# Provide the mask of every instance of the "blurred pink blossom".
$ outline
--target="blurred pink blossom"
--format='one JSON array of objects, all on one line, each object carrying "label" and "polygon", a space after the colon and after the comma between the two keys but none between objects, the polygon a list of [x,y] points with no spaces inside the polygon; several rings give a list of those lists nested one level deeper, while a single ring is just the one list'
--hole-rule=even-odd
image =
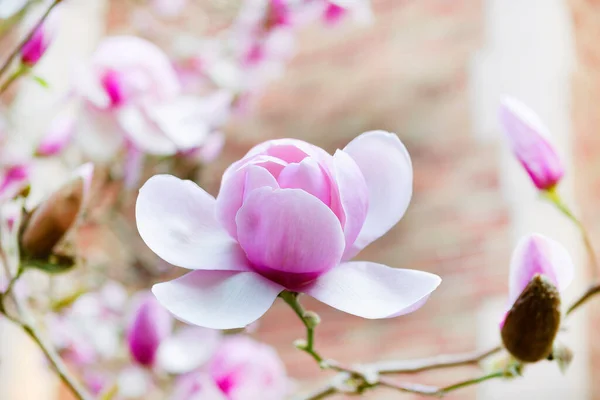
[{"label": "blurred pink blossom", "polygon": [[280,292],[286,289],[306,293],[331,306],[352,314],[368,318],[386,318],[412,311],[440,284],[440,277],[425,272],[393,268],[370,262],[347,262],[366,246],[387,232],[402,218],[409,204],[412,192],[412,167],[408,152],[395,134],[381,131],[373,131],[362,134],[332,156],[320,148],[299,140],[285,139],[269,141],[253,147],[243,159],[231,165],[224,173],[219,194],[216,200],[192,182],[165,175],[154,176],[141,188],[136,205],[136,216],[139,233],[148,246],[167,262],[193,271],[176,280],[155,285],[153,291],[161,303],[181,320],[207,328],[224,329],[242,327],[256,320],[267,311]]},{"label": "blurred pink blossom", "polygon": [[517,158],[529,175],[536,187],[541,190],[547,190],[553,188],[560,181],[564,174],[564,167],[556,151],[547,138],[549,134],[547,129],[536,114],[524,104],[514,98],[507,98],[503,101],[500,111],[500,120],[511,148]]},{"label": "blurred pink blossom", "polygon": [[248,399],[277,400],[284,399],[289,394],[290,386],[283,363],[273,348],[265,344],[257,342],[246,336],[239,336],[226,338],[215,354],[208,367],[209,375],[228,400],[244,400]]},{"label": "blurred pink blossom", "polygon": [[202,145],[209,132],[206,123],[197,111],[201,107],[202,99],[192,96],[184,96],[176,72],[167,56],[155,45],[143,39],[131,36],[119,36],[105,39],[99,46],[88,66],[80,66],[75,84],[75,92],[84,102],[84,115],[80,120],[82,134],[79,141],[85,152],[96,159],[110,160],[127,141],[144,153],[160,155],[170,155]]}]

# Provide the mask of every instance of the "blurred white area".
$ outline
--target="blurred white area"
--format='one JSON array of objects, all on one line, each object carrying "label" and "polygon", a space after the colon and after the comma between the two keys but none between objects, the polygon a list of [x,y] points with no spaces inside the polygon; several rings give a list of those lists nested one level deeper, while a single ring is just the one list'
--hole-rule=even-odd
[{"label": "blurred white area", "polygon": [[[47,89],[32,81],[21,83],[19,92],[12,105],[9,126],[9,137],[25,148],[32,148],[36,144],[55,113],[55,106],[63,99],[68,88],[70,72],[68,66],[74,57],[85,57],[92,52],[105,29],[104,25],[107,8],[107,0],[81,0],[65,2],[60,6],[61,18],[60,28],[54,42],[41,62],[35,68],[35,74],[44,78],[52,86]],[[35,345],[20,331],[5,321],[0,320],[0,399],[21,400],[52,400],[57,398],[57,387],[54,375],[49,369],[43,356]],[[38,200],[59,184],[68,172],[55,160],[51,162],[40,162],[34,173],[32,198]],[[44,6],[40,6],[39,15],[44,11]]]},{"label": "blurred white area", "polygon": [[[520,99],[538,113],[552,134],[551,138],[564,162],[567,171],[571,170],[572,138],[570,114],[571,89],[570,84],[574,58],[573,34],[568,6],[563,0],[484,0],[484,21],[485,37],[484,48],[474,56],[471,71],[471,106],[474,134],[481,139],[503,142],[498,122],[498,104],[505,94]],[[502,144],[499,156],[502,186],[511,214],[512,234],[514,244],[523,235],[533,231],[543,233],[559,241],[569,249],[577,267],[576,278],[565,296],[569,301],[584,288],[587,260],[578,232],[570,222],[542,199],[527,175],[506,146]],[[584,399],[589,398],[589,369],[587,329],[584,308],[568,321],[569,330],[562,339],[575,353],[574,361],[566,375],[560,373],[555,363],[542,362],[526,368],[524,377],[509,382],[495,381],[480,385],[478,391],[478,399]],[[500,340],[497,326],[506,306],[507,299],[503,297],[488,300],[481,308],[478,323],[479,344],[482,348],[496,343]],[[558,189],[568,204],[575,205],[572,178],[568,173]]]}]

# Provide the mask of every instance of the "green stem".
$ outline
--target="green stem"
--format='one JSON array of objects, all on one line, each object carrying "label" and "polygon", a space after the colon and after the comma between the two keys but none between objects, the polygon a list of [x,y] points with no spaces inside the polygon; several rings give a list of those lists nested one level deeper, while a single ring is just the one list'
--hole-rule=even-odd
[{"label": "green stem", "polygon": [[456,383],[452,385],[444,387],[445,388],[440,388],[436,394],[439,396],[442,396],[446,394],[455,390],[474,385],[481,383],[485,381],[493,379],[507,377],[506,372],[500,371],[501,372],[496,372],[485,375],[477,378],[471,379]]},{"label": "green stem", "polygon": [[310,320],[306,316],[306,311],[300,303],[298,298],[299,294],[295,292],[284,291],[279,295],[292,309],[301,320],[305,326],[306,330],[306,342],[296,347],[312,356],[322,368],[324,365],[323,358],[314,348],[314,327]]},{"label": "green stem", "polygon": [[0,94],[4,93],[16,80],[25,74],[29,71],[29,68],[24,65],[25,64],[20,64],[17,70],[11,75],[10,75],[8,79],[0,85]]},{"label": "green stem", "polygon": [[558,193],[555,186],[543,192],[546,198],[561,212],[576,225],[581,234],[584,245],[588,254],[588,255],[592,269],[592,277],[593,281],[596,281],[598,277],[598,261],[588,232],[583,224],[574,214],[562,199]]}]

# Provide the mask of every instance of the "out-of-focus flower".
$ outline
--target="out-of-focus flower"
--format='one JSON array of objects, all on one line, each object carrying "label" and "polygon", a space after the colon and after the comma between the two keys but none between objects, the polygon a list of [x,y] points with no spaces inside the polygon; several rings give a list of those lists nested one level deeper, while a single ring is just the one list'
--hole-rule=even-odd
[{"label": "out-of-focus flower", "polygon": [[209,368],[209,373],[212,379],[229,400],[261,399],[268,400],[277,400],[285,398],[290,388],[290,383],[286,375],[285,367],[274,349],[265,344],[257,342],[246,336],[236,336],[225,339],[211,361]]},{"label": "out-of-focus flower", "polygon": [[73,116],[64,114],[66,115],[60,115],[53,119],[47,131],[36,149],[36,155],[41,156],[51,156],[60,153],[69,143],[74,133],[76,120]]},{"label": "out-of-focus flower", "polygon": [[372,22],[374,18],[372,8],[369,0],[327,0],[322,3],[324,4],[323,19],[326,23],[331,24],[337,23],[346,16],[351,16],[357,23],[367,24]]},{"label": "out-of-focus flower", "polygon": [[52,314],[48,316],[47,324],[53,342],[68,362],[78,366],[96,365],[104,360],[114,359],[119,354],[122,332],[124,324],[124,312],[127,299],[127,293],[121,285],[115,282],[108,282],[99,291],[86,293],[79,297],[66,312],[60,315]]},{"label": "out-of-focus flower", "polygon": [[169,397],[169,400],[229,400],[206,372],[199,371],[196,371],[183,375],[177,378],[173,391]]},{"label": "out-of-focus flower", "polygon": [[221,336],[220,332],[216,330],[192,326],[187,326],[180,328],[162,341],[157,353],[156,365],[161,370],[173,374],[184,374],[194,370],[206,363],[213,354],[221,340]]},{"label": "out-of-focus flower", "polygon": [[151,6],[154,11],[162,16],[167,17],[175,17],[181,14],[185,8],[188,3],[188,0],[151,0]]},{"label": "out-of-focus flower", "polygon": [[[23,199],[15,199],[0,204],[0,245],[5,255],[8,262],[8,270],[12,277],[16,275],[19,263],[18,238],[23,212]],[[8,284],[9,280],[5,273],[7,269],[3,268],[0,271],[0,291],[4,291]]]},{"label": "out-of-focus flower", "polygon": [[555,241],[539,234],[532,234],[521,239],[513,254],[510,268],[509,285],[509,309],[501,325],[501,330],[503,342],[507,350],[519,360],[527,362],[534,362],[548,357],[552,351],[552,346],[560,324],[560,296],[559,292],[565,290],[572,280],[573,276],[573,263],[567,251],[562,245]]},{"label": "out-of-focus flower", "polygon": [[20,164],[9,165],[2,169],[0,169],[0,203],[15,197],[29,186],[30,172],[31,166],[28,164]]},{"label": "out-of-focus flower", "polygon": [[21,60],[22,64],[28,67],[32,67],[36,65],[46,52],[55,35],[60,22],[60,5],[57,9],[53,10],[49,16],[41,25],[36,28],[31,37],[23,46],[21,49]]},{"label": "out-of-focus flower", "polygon": [[162,341],[171,333],[173,322],[171,315],[149,292],[140,299],[127,330],[127,339],[129,351],[133,359],[138,363],[144,366],[150,366],[154,365],[158,349]]},{"label": "out-of-focus flower", "polygon": [[197,109],[201,99],[194,97],[181,95],[181,88],[175,71],[168,57],[154,44],[136,37],[122,36],[106,39],[100,44],[89,65],[80,68],[76,83],[75,92],[83,99],[85,116],[80,120],[80,129],[86,133],[79,137],[80,144],[89,156],[102,161],[111,159],[127,140],[144,153],[163,155],[170,155],[200,146],[208,134],[207,123],[200,118]]},{"label": "out-of-focus flower", "polygon": [[332,156],[320,148],[299,140],[287,139],[269,141],[256,146],[241,160],[231,165],[224,173],[219,194],[216,200],[192,182],[165,175],[154,176],[143,186],[137,199],[136,216],[139,233],[148,246],[167,262],[193,271],[176,280],[155,285],[153,291],[161,303],[180,319],[197,325],[218,329],[242,327],[256,320],[267,311],[279,293],[285,289],[302,292],[343,311],[367,318],[387,318],[415,310],[440,283],[440,277],[425,272],[393,268],[370,262],[346,262],[362,249],[392,228],[406,212],[412,193],[412,167],[408,153],[396,135],[381,130],[362,134]]},{"label": "out-of-focus flower", "polygon": [[23,230],[21,238],[21,248],[29,255],[40,258],[48,257],[54,247],[62,238],[75,222],[86,203],[93,175],[93,164],[85,164],[75,171],[73,179],[54,193],[33,211]]},{"label": "out-of-focus flower", "polygon": [[505,98],[500,109],[500,120],[511,148],[517,158],[529,175],[536,187],[541,190],[548,190],[554,188],[564,175],[564,167],[554,148],[547,139],[548,131],[537,115],[523,103],[513,98]]}]

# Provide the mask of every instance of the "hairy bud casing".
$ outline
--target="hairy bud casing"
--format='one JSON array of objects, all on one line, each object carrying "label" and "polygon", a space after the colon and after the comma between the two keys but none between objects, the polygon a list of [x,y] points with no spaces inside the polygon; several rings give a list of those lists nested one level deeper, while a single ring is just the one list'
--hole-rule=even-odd
[{"label": "hairy bud casing", "polygon": [[560,308],[560,296],[557,288],[544,275],[536,274],[522,292],[507,314],[501,330],[502,340],[506,349],[517,359],[524,362],[535,362],[545,359],[552,353],[554,340],[559,329],[561,317]]}]

